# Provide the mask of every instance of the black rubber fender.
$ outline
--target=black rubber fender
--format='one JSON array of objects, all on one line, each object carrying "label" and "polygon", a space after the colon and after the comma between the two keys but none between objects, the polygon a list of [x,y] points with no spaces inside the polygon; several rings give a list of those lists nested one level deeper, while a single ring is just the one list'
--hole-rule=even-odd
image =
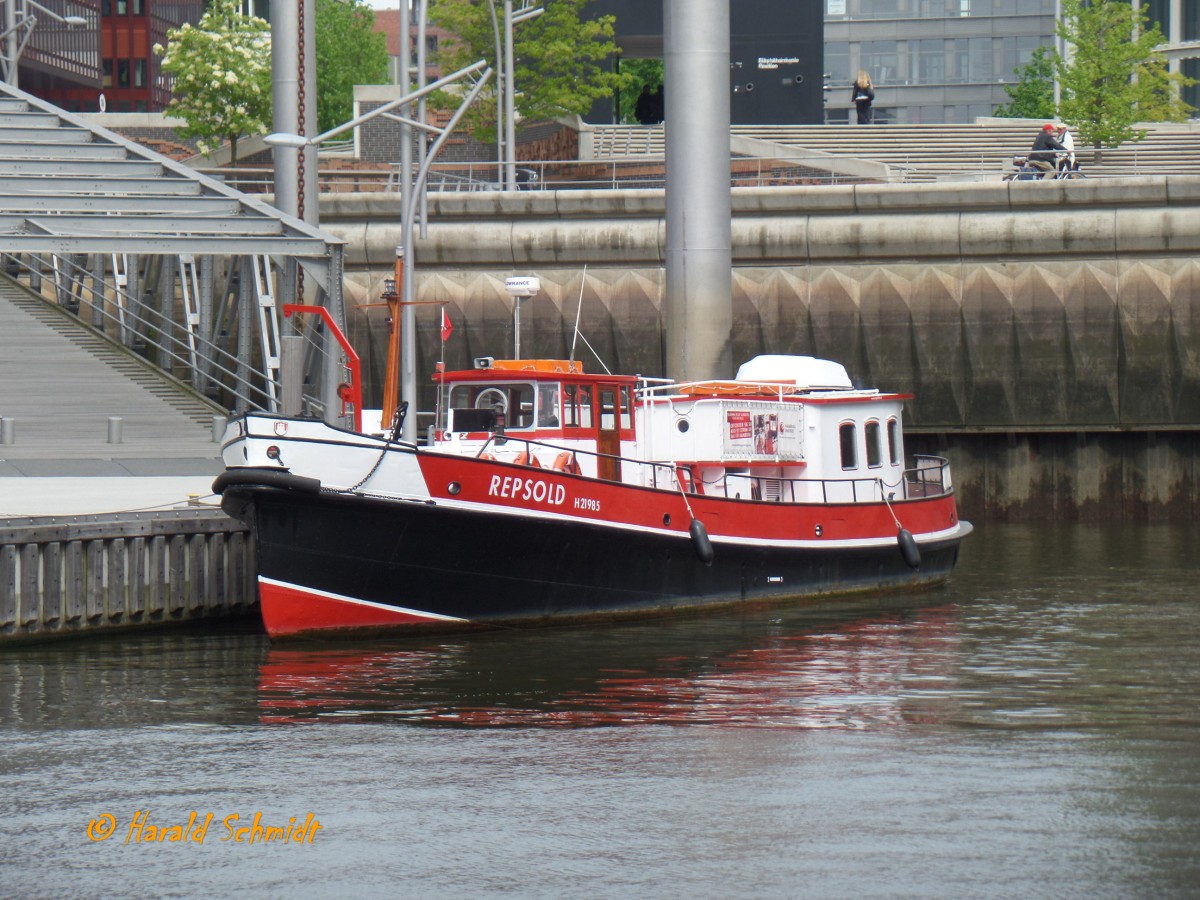
[{"label": "black rubber fender", "polygon": [[321,488],[321,482],[317,479],[293,474],[285,470],[247,467],[228,469],[217,476],[212,487],[213,493],[222,495],[227,488],[243,486],[252,487],[258,486],[275,488],[310,494],[317,494]]},{"label": "black rubber fender", "polygon": [[698,558],[707,565],[713,561],[714,551],[705,526],[699,519],[692,518],[689,528],[689,533]]},{"label": "black rubber fender", "polygon": [[898,530],[897,541],[902,556],[906,564],[913,569],[919,569],[921,564],[921,557],[919,549],[913,535],[906,529],[902,527]]}]

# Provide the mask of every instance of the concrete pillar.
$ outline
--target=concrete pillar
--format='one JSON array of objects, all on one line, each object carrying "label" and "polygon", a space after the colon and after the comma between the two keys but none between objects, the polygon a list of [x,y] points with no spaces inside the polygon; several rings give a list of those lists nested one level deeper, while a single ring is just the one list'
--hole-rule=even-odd
[{"label": "concrete pillar", "polygon": [[730,166],[730,55],[729,0],[664,0],[665,129],[666,145],[666,301],[665,328],[667,375],[682,380],[731,377],[732,280]]}]

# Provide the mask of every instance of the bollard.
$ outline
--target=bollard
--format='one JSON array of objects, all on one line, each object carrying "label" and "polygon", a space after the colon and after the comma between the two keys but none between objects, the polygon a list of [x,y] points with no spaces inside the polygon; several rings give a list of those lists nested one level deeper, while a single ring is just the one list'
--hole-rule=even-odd
[{"label": "bollard", "polygon": [[107,442],[110,444],[118,444],[122,443],[122,417],[112,416],[108,418],[108,437]]},{"label": "bollard", "polygon": [[15,444],[15,419],[11,417],[2,417],[0,420],[0,445],[10,445]]},{"label": "bollard", "polygon": [[211,440],[215,443],[221,443],[227,426],[227,419],[225,416],[213,415],[211,425]]}]

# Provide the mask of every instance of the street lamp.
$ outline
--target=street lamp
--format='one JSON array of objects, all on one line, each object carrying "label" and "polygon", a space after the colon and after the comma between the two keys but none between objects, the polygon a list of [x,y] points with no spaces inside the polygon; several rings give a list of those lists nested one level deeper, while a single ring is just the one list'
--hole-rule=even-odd
[{"label": "street lamp", "polygon": [[544,12],[543,8],[524,7],[514,12],[512,8],[512,0],[504,0],[504,35],[505,43],[503,65],[505,119],[504,123],[505,145],[505,168],[504,183],[507,190],[516,189],[515,120],[515,102],[513,32],[514,26],[537,17]]},{"label": "street lamp", "polygon": [[[401,243],[396,250],[397,258],[396,271],[399,293],[400,316],[393,315],[393,328],[400,327],[400,398],[415,412],[417,405],[415,366],[416,346],[415,333],[413,241],[413,223],[430,167],[446,140],[493,73],[483,59],[472,65],[440,79],[345,123],[311,138],[285,133],[274,133],[264,137],[264,141],[272,146],[296,148],[319,143],[381,115],[438,135],[419,165],[415,178],[409,168],[401,172],[401,178],[405,183],[401,228]],[[390,110],[411,105],[413,101],[482,69],[477,80],[447,124],[441,128],[392,114]],[[405,440],[416,441],[416,415],[405,418],[402,435]],[[394,411],[384,405],[383,422],[390,423]],[[393,397],[390,386],[385,385],[386,396]]]},{"label": "street lamp", "polygon": [[89,24],[88,19],[78,15],[62,15],[44,6],[36,0],[4,0],[4,31],[0,33],[0,67],[4,82],[13,86],[18,86],[18,63],[38,21],[38,13],[69,27],[85,26]]}]

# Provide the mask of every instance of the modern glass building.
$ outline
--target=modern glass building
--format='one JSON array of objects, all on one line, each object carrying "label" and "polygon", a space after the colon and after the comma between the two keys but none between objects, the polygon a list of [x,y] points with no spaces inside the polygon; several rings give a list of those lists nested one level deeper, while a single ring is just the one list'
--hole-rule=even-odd
[{"label": "modern glass building", "polygon": [[[847,122],[851,111],[849,86],[860,69],[868,71],[876,85],[875,122],[914,123],[965,123],[990,114],[1009,99],[1003,88],[1015,80],[1014,71],[1028,63],[1036,47],[1055,45],[1056,0],[825,0],[825,71],[829,76],[825,119],[829,122]],[[1157,21],[1168,40],[1171,67],[1195,78],[1200,74],[1200,0],[1132,0],[1147,7],[1151,21]],[[1189,88],[1184,99],[1200,107],[1200,88]]]}]

